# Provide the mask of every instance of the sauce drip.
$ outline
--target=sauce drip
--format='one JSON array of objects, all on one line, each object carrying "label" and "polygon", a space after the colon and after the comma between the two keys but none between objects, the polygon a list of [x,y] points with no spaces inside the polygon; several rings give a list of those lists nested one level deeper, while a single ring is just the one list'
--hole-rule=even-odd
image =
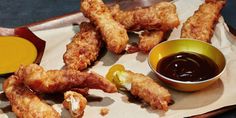
[{"label": "sauce drip", "polygon": [[19,67],[21,65],[26,65],[32,63],[33,63],[37,56],[37,50],[35,46],[29,41],[26,39],[14,36],[4,36],[0,37],[0,56],[1,54],[0,63],[0,74],[4,74],[9,73],[16,71]]},{"label": "sauce drip", "polygon": [[215,62],[208,57],[204,55],[192,52],[180,52],[175,54],[162,58],[159,62],[156,69],[159,73],[165,76],[176,80],[185,81],[200,81],[209,79],[217,75],[219,70],[218,67]]}]

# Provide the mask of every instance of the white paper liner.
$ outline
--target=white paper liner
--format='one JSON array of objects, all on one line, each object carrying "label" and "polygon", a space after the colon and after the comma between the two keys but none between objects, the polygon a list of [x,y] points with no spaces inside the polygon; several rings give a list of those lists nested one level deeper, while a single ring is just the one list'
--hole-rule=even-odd
[{"label": "white paper liner", "polygon": [[[138,104],[133,103],[129,103],[126,96],[122,94],[118,93],[109,94],[103,92],[99,90],[90,90],[90,94],[98,96],[103,97],[103,100],[99,102],[89,102],[85,110],[84,118],[104,118],[100,114],[100,109],[105,107],[109,109],[109,113],[104,117],[109,118],[141,118],[174,117],[172,118],[181,117],[185,117],[205,113],[225,106],[232,105],[236,104],[236,91],[235,87],[236,79],[236,47],[235,45],[236,37],[229,33],[226,25],[222,17],[220,17],[219,22],[216,26],[214,34],[211,41],[213,45],[222,51],[226,58],[227,62],[226,70],[219,81],[207,88],[203,90],[197,92],[191,93],[187,93],[176,91],[172,89],[168,88],[173,97],[175,103],[169,107],[169,111],[165,113],[161,111],[157,110],[153,110],[150,108],[143,108]],[[55,29],[33,32],[38,36],[46,41],[46,48],[41,64],[46,69],[61,69],[64,65],[62,58],[66,48],[66,44],[68,44],[73,36],[78,30],[78,28],[70,26]],[[148,65],[147,60],[147,54],[138,53],[119,55],[115,55],[109,52],[108,52],[90,69],[93,71],[105,76],[105,75],[110,67],[115,64],[123,64],[125,67],[127,69],[137,73],[142,73],[151,77],[154,79],[158,79],[155,75],[151,70]],[[168,40],[179,39],[182,23],[198,9],[199,5],[204,2],[201,0],[174,0],[176,5],[178,14],[181,21],[181,25],[176,29],[174,29],[170,36]],[[63,115],[61,116],[65,118],[71,117],[70,116],[67,110],[63,109],[61,104],[56,104],[52,106]],[[0,117],[3,118],[11,117],[15,117],[14,113],[10,112],[4,113],[0,109]],[[6,106],[10,104],[6,101],[0,101],[1,106],[4,105]]]}]

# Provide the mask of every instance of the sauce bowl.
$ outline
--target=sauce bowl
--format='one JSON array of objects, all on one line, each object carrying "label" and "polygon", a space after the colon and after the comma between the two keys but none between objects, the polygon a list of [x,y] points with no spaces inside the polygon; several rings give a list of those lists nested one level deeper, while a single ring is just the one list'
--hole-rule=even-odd
[{"label": "sauce bowl", "polygon": [[[15,28],[13,33],[8,35],[0,36],[0,38],[5,40],[8,39],[12,41],[12,42],[8,43],[9,44],[13,43],[18,46],[18,47],[10,46],[4,46],[8,49],[11,47],[13,48],[10,50],[3,50],[0,52],[3,52],[5,54],[12,55],[12,57],[10,59],[9,56],[0,58],[4,58],[4,62],[6,59],[8,62],[9,63],[4,63],[4,65],[0,66],[1,67],[0,72],[0,77],[4,77],[5,78],[9,76],[14,73],[20,65],[24,64],[28,64],[33,63],[40,64],[45,48],[46,42],[38,37],[26,27],[18,27],[20,28]],[[22,42],[27,42],[28,45],[30,42],[32,46],[26,45],[20,45],[20,44],[17,40]],[[35,55],[31,57],[27,54],[28,52],[35,52],[36,54],[36,58]],[[17,53],[19,52],[18,49],[22,49],[23,46],[24,50],[22,53]],[[33,48],[27,48],[29,47],[35,47]],[[32,51],[36,49],[36,53],[35,51]],[[21,54],[25,56],[20,56]],[[33,55],[31,53],[29,54]],[[14,41],[15,39],[16,41]],[[4,49],[6,49],[5,47]],[[9,53],[11,54],[8,54]]]},{"label": "sauce bowl", "polygon": [[[148,57],[148,61],[149,65],[153,72],[155,72],[160,80],[172,88],[176,89],[176,90],[188,92],[197,91],[207,87],[217,81],[225,70],[226,62],[225,58],[221,51],[212,45],[202,41],[191,39],[176,39],[178,40],[174,40],[166,41],[155,46],[150,52]],[[182,81],[167,77],[156,71],[157,65],[162,58],[173,54],[179,53],[180,52],[192,52],[204,55],[208,57],[215,62],[218,67],[218,73],[213,77],[205,80],[199,81]]]}]

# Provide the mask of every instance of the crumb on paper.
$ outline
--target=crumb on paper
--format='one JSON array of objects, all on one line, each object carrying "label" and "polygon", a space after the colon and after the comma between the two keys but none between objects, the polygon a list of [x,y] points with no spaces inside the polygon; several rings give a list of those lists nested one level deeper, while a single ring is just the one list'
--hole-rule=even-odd
[{"label": "crumb on paper", "polygon": [[100,114],[103,116],[107,115],[109,111],[109,109],[107,108],[103,108],[100,110]]}]

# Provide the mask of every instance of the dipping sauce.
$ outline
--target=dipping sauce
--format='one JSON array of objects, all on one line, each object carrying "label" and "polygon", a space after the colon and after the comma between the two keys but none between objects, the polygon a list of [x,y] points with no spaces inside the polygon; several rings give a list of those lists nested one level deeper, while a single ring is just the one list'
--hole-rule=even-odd
[{"label": "dipping sauce", "polygon": [[192,81],[190,82],[196,81],[200,81],[209,79],[217,75],[219,70],[218,67],[215,62],[208,57],[204,55],[192,52],[181,52],[162,58],[157,65],[157,66],[156,70],[161,74],[172,79],[183,81]]},{"label": "dipping sauce", "polygon": [[1,37],[0,38],[0,74],[5,74],[10,73],[16,71],[19,67],[20,65],[24,65],[28,64],[33,63],[37,56],[37,50],[35,46],[31,42],[26,39],[14,36],[3,36]]}]

